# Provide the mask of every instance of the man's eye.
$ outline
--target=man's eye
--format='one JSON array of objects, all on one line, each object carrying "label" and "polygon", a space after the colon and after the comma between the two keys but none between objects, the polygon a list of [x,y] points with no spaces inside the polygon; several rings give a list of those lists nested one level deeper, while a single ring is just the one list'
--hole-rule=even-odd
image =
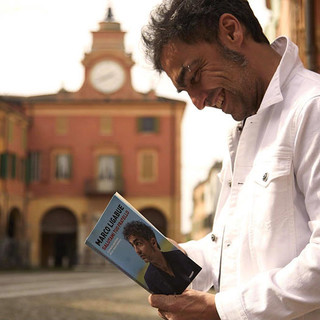
[{"label": "man's eye", "polygon": [[190,80],[190,84],[194,85],[195,84],[199,82],[201,73],[200,69],[197,69],[194,73],[191,79]]}]

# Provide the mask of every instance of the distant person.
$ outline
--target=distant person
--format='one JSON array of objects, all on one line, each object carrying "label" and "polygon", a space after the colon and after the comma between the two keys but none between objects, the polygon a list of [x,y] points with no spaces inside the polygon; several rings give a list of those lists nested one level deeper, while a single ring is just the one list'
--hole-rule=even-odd
[{"label": "distant person", "polygon": [[145,262],[149,264],[144,276],[145,281],[150,291],[154,293],[163,294],[181,294],[189,285],[195,276],[199,271],[200,268],[192,261],[180,250],[174,250],[166,252],[162,252],[156,238],[153,229],[139,221],[134,221],[126,224],[123,231],[124,238],[130,243],[136,252]]}]

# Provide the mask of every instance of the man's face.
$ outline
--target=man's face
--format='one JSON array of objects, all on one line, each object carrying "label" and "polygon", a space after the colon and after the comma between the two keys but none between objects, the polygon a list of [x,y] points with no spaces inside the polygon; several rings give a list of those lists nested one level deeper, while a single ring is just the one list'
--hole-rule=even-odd
[{"label": "man's face", "polygon": [[129,236],[128,240],[135,250],[136,252],[146,263],[151,262],[154,260],[156,252],[160,250],[158,249],[157,251],[156,241],[153,237],[151,240],[147,240],[139,236],[136,236],[132,235],[130,236]]},{"label": "man's face", "polygon": [[201,42],[194,44],[188,44],[177,40],[168,43],[163,49],[161,61],[164,70],[170,78],[178,91],[186,91],[194,104],[200,110],[207,106],[215,107],[232,116],[235,120],[240,121],[251,115],[255,114],[259,106],[263,96],[262,89],[262,82],[257,76],[256,72],[249,67],[245,57],[216,43]]}]

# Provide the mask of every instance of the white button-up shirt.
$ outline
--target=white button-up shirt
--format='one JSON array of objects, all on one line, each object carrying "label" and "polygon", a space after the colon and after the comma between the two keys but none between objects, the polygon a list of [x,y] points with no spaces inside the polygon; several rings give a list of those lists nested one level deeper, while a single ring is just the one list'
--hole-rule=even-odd
[{"label": "white button-up shirt", "polygon": [[222,189],[213,227],[213,242],[210,235],[198,241],[192,241],[183,245],[190,256],[204,268],[194,281],[193,288],[200,290],[208,290],[213,285],[218,292],[216,296],[216,305],[221,319],[236,320],[242,319],[269,320],[295,319],[320,320],[320,75],[305,69],[299,59],[297,47],[285,37],[280,37],[271,46],[283,57],[269,85],[257,114],[248,118],[242,131],[235,127],[228,138],[229,152],[224,161],[221,175]]}]

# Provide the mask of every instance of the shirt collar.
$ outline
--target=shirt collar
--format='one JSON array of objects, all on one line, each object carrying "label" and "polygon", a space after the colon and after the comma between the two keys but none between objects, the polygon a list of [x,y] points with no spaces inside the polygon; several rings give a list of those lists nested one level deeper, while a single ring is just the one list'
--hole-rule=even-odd
[{"label": "shirt collar", "polygon": [[302,64],[298,56],[298,50],[297,46],[286,37],[283,36],[276,39],[271,45],[272,48],[282,56],[281,60],[274,75],[273,76],[269,84],[257,113],[259,113],[270,106],[283,101],[282,88],[289,76],[294,67]]}]

